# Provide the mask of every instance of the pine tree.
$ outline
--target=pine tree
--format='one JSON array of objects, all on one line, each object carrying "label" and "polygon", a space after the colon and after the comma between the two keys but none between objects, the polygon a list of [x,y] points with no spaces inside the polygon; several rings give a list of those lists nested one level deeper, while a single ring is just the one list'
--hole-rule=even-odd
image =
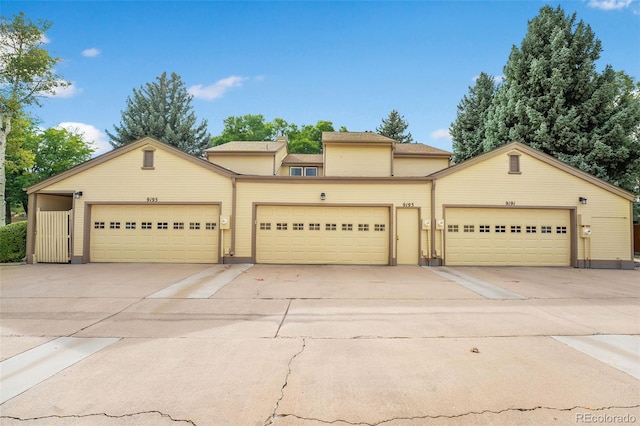
[{"label": "pine tree", "polygon": [[404,133],[407,129],[409,125],[400,114],[396,110],[392,110],[387,119],[383,118],[380,126],[376,128],[376,132],[382,135],[395,140],[400,143],[411,143],[413,140],[411,133],[406,134]]},{"label": "pine tree", "polygon": [[200,124],[196,124],[196,118],[191,105],[192,96],[188,92],[180,76],[173,72],[168,79],[166,71],[154,81],[145,85],[138,90],[133,89],[133,97],[128,97],[126,109],[122,113],[122,120],[119,126],[114,125],[115,133],[105,131],[110,138],[111,145],[115,148],[125,145],[146,136],[150,136],[190,154],[200,156],[205,148],[209,147],[211,138],[207,130],[207,121],[203,120]]},{"label": "pine tree", "polygon": [[451,124],[450,131],[453,140],[454,162],[458,163],[470,158],[483,152],[484,146],[483,146],[485,135],[485,125],[487,118],[487,114],[492,102],[496,89],[493,77],[483,72],[482,72],[476,80],[475,85],[469,88],[469,94],[464,96],[463,100],[458,104],[456,120]]},{"label": "pine tree", "polygon": [[536,17],[528,23],[528,31],[519,48],[513,47],[505,70],[505,81],[498,89],[488,113],[484,146],[485,151],[512,141],[520,141],[594,175],[632,191],[634,178],[640,171],[638,131],[640,127],[640,100],[633,79],[622,72],[616,72],[608,65],[600,74],[595,69],[602,50],[601,44],[590,27],[581,21],[576,23],[576,14],[567,17],[562,9],[544,6]]}]

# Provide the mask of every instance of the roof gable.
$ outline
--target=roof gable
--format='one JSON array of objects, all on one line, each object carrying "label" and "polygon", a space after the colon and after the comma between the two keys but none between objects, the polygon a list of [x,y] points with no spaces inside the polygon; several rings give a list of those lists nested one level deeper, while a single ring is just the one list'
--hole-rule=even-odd
[{"label": "roof gable", "polygon": [[488,152],[430,175],[429,176],[435,179],[442,178],[449,175],[460,172],[471,166],[495,157],[499,155],[504,155],[512,151],[518,151],[574,176],[631,201],[635,200],[635,196],[631,193],[620,188],[592,175],[567,164],[551,156],[519,142],[512,142]]},{"label": "roof gable", "polygon": [[85,162],[33,185],[25,189],[28,194],[32,193],[58,182],[102,164],[126,154],[144,147],[149,146],[155,149],[162,150],[172,155],[174,155],[226,177],[230,177],[236,174],[231,171],[209,162],[205,160],[186,153],[172,146],[151,137],[144,137],[136,141],[115,149]]}]

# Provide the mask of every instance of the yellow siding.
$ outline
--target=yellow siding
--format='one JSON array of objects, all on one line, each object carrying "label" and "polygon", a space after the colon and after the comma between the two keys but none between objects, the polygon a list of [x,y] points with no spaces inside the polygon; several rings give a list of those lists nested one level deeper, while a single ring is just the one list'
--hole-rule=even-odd
[{"label": "yellow siding", "polygon": [[[508,154],[499,155],[437,180],[436,189],[435,213],[437,218],[443,218],[443,204],[454,205],[476,205],[505,206],[507,202],[512,202],[517,206],[577,206],[577,214],[587,218],[604,217],[625,219],[616,223],[608,232],[618,235],[618,238],[602,241],[597,252],[602,260],[614,260],[621,251],[626,251],[625,259],[629,259],[631,246],[629,201],[606,190],[521,152],[520,159],[521,174],[509,174]],[[578,259],[585,258],[584,244],[578,243]],[[580,196],[588,199],[588,203],[584,206],[577,201]],[[597,225],[593,224],[593,233],[600,232]],[[439,237],[436,248],[442,247]]]},{"label": "yellow siding", "polygon": [[394,176],[401,177],[408,177],[425,176],[444,169],[449,166],[449,160],[446,158],[412,158],[398,157],[394,159]]},{"label": "yellow siding", "polygon": [[270,176],[274,174],[274,155],[226,155],[216,156],[209,154],[209,161],[240,174]]},{"label": "yellow siding", "polygon": [[[155,149],[154,170],[142,170],[143,147],[117,157],[51,185],[43,190],[68,191],[83,191],[83,196],[75,202],[74,220],[73,256],[83,256],[85,202],[124,202],[147,203],[147,199],[155,199],[161,203],[206,202],[221,202],[221,215],[231,215],[232,187],[230,179],[161,149]],[[224,246],[228,248],[230,244],[230,232],[224,232]]]},{"label": "yellow siding", "polygon": [[590,220],[591,224],[590,228],[592,231],[590,238],[580,238],[579,245],[583,250],[584,255],[580,259],[594,259],[598,260],[605,259],[615,260],[620,259],[628,260],[630,253],[628,245],[621,244],[619,243],[629,236],[629,222],[628,218],[622,217],[599,217],[595,216]]},{"label": "yellow siding", "polygon": [[370,146],[334,145],[325,145],[325,176],[387,177],[391,176],[391,146]]},{"label": "yellow siding", "polygon": [[[236,236],[235,257],[251,257],[253,222],[252,224],[253,203],[327,205],[353,205],[357,204],[376,205],[392,205],[402,207],[404,203],[420,209],[420,217],[424,219],[430,217],[430,183],[402,183],[395,184],[385,183],[362,184],[345,182],[339,183],[332,183],[315,180],[296,183],[280,183],[244,182],[238,181],[237,188]],[[421,230],[421,250],[427,250],[426,231]],[[326,195],[326,201],[320,201],[320,195],[323,191]],[[395,243],[392,255],[395,259]],[[395,216],[394,223],[393,235],[395,236]]]},{"label": "yellow siding", "polygon": [[272,174],[275,175],[279,175],[280,170],[282,166],[282,162],[287,155],[289,153],[285,144],[281,149],[276,152],[275,157],[275,161]]}]

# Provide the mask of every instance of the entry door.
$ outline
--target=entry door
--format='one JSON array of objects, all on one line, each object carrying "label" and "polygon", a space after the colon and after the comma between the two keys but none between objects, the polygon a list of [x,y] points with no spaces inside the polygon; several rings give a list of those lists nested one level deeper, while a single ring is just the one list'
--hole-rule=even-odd
[{"label": "entry door", "polygon": [[402,265],[415,265],[419,263],[419,220],[418,209],[404,209],[397,209],[397,264]]}]

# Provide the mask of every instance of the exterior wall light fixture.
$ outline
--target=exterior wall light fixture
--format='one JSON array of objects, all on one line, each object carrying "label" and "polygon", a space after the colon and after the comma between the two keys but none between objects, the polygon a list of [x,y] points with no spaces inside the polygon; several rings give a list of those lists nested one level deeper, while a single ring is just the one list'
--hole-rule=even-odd
[{"label": "exterior wall light fixture", "polygon": [[323,191],[320,195],[320,198],[323,202],[326,198],[326,195]]},{"label": "exterior wall light fixture", "polygon": [[78,191],[74,193],[74,195],[76,199],[80,199],[83,195],[83,192],[82,191]]},{"label": "exterior wall light fixture", "polygon": [[579,197],[579,202],[584,205],[588,204],[587,203],[587,198],[583,197]]}]

